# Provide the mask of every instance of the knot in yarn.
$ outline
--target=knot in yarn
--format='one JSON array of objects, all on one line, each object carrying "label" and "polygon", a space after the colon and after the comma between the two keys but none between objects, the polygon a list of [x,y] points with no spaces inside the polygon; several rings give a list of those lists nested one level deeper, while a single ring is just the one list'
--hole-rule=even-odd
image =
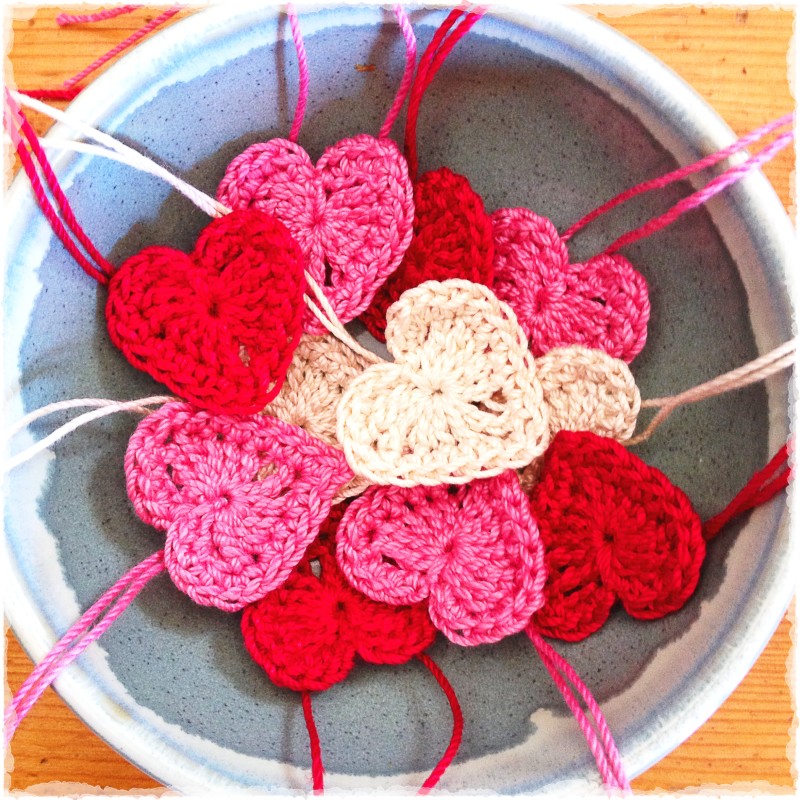
[{"label": "knot in yarn", "polygon": [[[377,289],[398,266],[411,240],[414,211],[413,191],[405,159],[392,141],[361,134],[327,148],[315,166],[303,148],[285,138],[252,145],[230,163],[217,192],[218,199],[232,209],[253,208],[274,215],[285,224],[297,241],[304,255],[306,268],[323,290],[339,320],[345,323],[353,319],[367,307]],[[323,334],[326,328],[308,311],[303,325],[308,333]]]},{"label": "knot in yarn", "polygon": [[513,308],[536,356],[541,356],[553,348],[575,344],[602,351],[629,364],[645,345],[650,310],[647,283],[625,258],[619,255],[598,255],[583,263],[570,263],[568,252],[555,227],[549,220],[523,208],[499,209],[492,214],[495,252],[493,291]]},{"label": "knot in yarn", "polygon": [[472,188],[466,178],[444,167],[425,173],[414,185],[415,211],[412,241],[399,267],[378,290],[371,304],[361,317],[371,334],[380,341],[385,341],[386,314],[388,309],[406,290],[417,286],[427,280],[443,281],[454,278],[460,278],[488,286],[492,285],[494,251],[492,225],[481,198]]},{"label": "knot in yarn", "polygon": [[218,413],[257,413],[278,393],[301,333],[304,281],[302,253],[286,227],[274,218],[257,211],[239,211],[211,222],[202,232],[191,255],[163,246],[148,247],[127,260],[111,278],[106,309],[107,326],[112,340],[132,365],[162,382],[183,399]]},{"label": "knot in yarn", "polygon": [[411,487],[373,486],[349,505],[340,524],[337,540],[337,558],[346,577],[355,588],[375,601],[404,606],[428,599],[428,609],[434,625],[456,644],[471,645],[494,642],[522,630],[544,601],[543,589],[545,577],[543,546],[528,501],[513,470],[461,486]]},{"label": "knot in yarn", "polygon": [[341,452],[317,440],[299,428],[267,416],[240,417],[211,414],[183,403],[168,403],[142,420],[131,438],[125,458],[127,490],[137,515],[145,522],[166,531],[165,562],[174,584],[196,602],[233,612],[257,600],[284,582],[317,534],[329,512],[334,494],[353,476]]},{"label": "knot in yarn", "polygon": [[533,517],[537,520],[545,548],[547,568],[546,601],[533,618],[531,630],[569,641],[579,641],[601,628],[618,598],[629,615],[639,619],[657,619],[682,607],[696,587],[706,550],[700,520],[685,494],[656,469],[649,466],[613,440],[587,432],[560,431],[545,454],[540,481],[532,490],[530,504]]},{"label": "knot in yarn", "polygon": [[[301,337],[286,375],[286,379],[278,396],[264,409],[264,413],[274,416],[302,428],[328,445],[341,449],[336,434],[336,411],[343,392],[353,378],[365,370],[369,363],[363,356],[355,352],[332,335],[318,336],[304,333]],[[355,477],[336,494],[335,502],[361,493],[368,484],[363,478]]]},{"label": "knot in yarn", "polygon": [[373,601],[352,588],[341,573],[335,558],[335,532],[344,509],[339,505],[324,523],[318,540],[312,544],[285,584],[244,610],[240,627],[247,650],[274,684],[297,691],[322,691],[346,678],[358,657],[372,664],[402,664],[425,650],[435,640],[436,630],[430,620],[424,603],[406,606],[393,606]]},{"label": "knot in yarn", "polygon": [[407,292],[389,309],[386,330],[387,346],[396,362],[373,365],[351,381],[340,402],[337,414],[337,436],[355,473],[377,483],[403,486],[465,483],[476,477],[486,477],[525,465],[545,450],[549,439],[548,422],[541,389],[526,340],[511,310],[482,285],[456,279],[443,282],[429,281]]}]

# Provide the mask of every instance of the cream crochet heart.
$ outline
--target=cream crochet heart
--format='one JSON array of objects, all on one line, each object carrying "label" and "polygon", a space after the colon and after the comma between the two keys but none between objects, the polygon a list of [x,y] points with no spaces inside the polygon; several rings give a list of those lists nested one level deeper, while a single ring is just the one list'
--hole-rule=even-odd
[{"label": "cream crochet heart", "polygon": [[404,486],[466,483],[476,477],[484,478],[528,464],[545,450],[549,441],[548,416],[534,362],[513,311],[484,286],[455,278],[444,282],[428,281],[404,293],[387,313],[386,343],[396,362],[373,365],[350,382],[337,410],[337,436],[353,471],[375,483]]}]

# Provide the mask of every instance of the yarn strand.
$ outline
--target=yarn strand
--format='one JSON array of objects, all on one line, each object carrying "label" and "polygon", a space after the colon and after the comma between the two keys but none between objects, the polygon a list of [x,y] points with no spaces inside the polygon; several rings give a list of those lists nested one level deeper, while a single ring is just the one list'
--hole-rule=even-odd
[{"label": "yarn strand", "polygon": [[657,178],[646,181],[624,191],[587,214],[567,229],[561,237],[562,241],[566,242],[579,231],[599,217],[636,196],[657,189],[663,188],[673,183],[683,180],[693,174],[711,167],[754,144],[777,130],[794,124],[795,114],[790,113],[765,124],[746,134],[730,145],[709,155],[689,165],[675,170]]},{"label": "yarn strand", "polygon": [[793,365],[796,357],[797,339],[792,339],[764,355],[742,366],[689,389],[675,396],[645,400],[641,403],[641,408],[659,408],[658,412],[643,432],[624,443],[627,447],[647,441],[653,433],[670,415],[678,407],[712,397],[747,386],[765,379]]},{"label": "yarn strand", "polygon": [[419,653],[416,657],[431,673],[445,693],[450,706],[453,717],[453,730],[450,742],[444,754],[419,791],[418,795],[427,795],[437,784],[455,757],[460,747],[463,737],[463,727],[464,723],[463,716],[455,691],[437,664],[425,653]]},{"label": "yarn strand", "polygon": [[161,549],[134,567],[97,600],[63,636],[26,679],[6,709],[4,714],[5,744],[6,748],[19,725],[41,695],[73,661],[104,633],[127,608],[150,580],[165,569],[164,553]]},{"label": "yarn strand", "polygon": [[308,100],[310,79],[307,55],[297,14],[293,3],[288,3],[286,11],[289,20],[297,56],[299,77],[298,86],[298,96],[293,123],[288,139],[293,142],[297,141],[303,122]]},{"label": "yarn strand", "polygon": [[767,163],[794,140],[794,130],[789,130],[781,135],[757,154],[740,165],[733,167],[710,181],[705,187],[684,198],[663,214],[650,220],[638,228],[619,237],[603,251],[603,255],[611,255],[626,246],[659,231],[668,226],[688,212],[697,208],[725,189]]},{"label": "yarn strand", "polygon": [[712,539],[732,520],[744,513],[767,502],[788,486],[791,475],[791,468],[789,462],[789,443],[783,445],[764,468],[754,474],[746,485],[721,512],[707,520],[703,526],[703,535],[706,540]]},{"label": "yarn strand", "polygon": [[410,21],[401,4],[395,4],[394,11],[404,39],[406,48],[406,62],[404,72],[393,103],[378,134],[378,138],[387,138],[408,95],[413,81],[417,50],[416,38]]},{"label": "yarn strand", "polygon": [[310,745],[312,760],[312,782],[314,794],[322,794],[324,791],[324,769],[321,754],[321,746],[319,737],[313,715],[311,696],[309,691],[304,690],[301,694],[304,717],[309,736]]},{"label": "yarn strand", "polygon": [[59,427],[48,436],[38,441],[22,452],[4,462],[0,468],[0,475],[8,472],[45,450],[76,429],[95,420],[120,411],[130,411],[147,414],[151,412],[148,406],[163,404],[177,399],[169,396],[154,396],[138,400],[122,401],[88,398],[57,402],[31,412],[12,426],[3,436],[6,441],[36,420],[55,412],[78,407],[96,407],[95,411],[88,412]]},{"label": "yarn strand", "polygon": [[[617,789],[629,794],[631,789],[618,749],[599,706],[589,690],[572,667],[545,641],[539,633],[529,627],[527,632],[547,670],[578,723],[597,764],[603,782],[607,789]],[[593,719],[588,718],[573,694],[570,684],[578,693],[583,700]]]},{"label": "yarn strand", "polygon": [[56,18],[56,23],[62,27],[71,25],[93,23],[110,19],[130,13],[143,7],[140,5],[126,5],[107,9],[98,12],[81,15],[75,15],[64,13],[59,14]]}]

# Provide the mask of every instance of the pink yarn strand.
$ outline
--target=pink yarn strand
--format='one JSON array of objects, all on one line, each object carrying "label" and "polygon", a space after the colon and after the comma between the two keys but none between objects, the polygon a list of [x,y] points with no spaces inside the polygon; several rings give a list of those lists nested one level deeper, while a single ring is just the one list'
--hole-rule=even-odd
[{"label": "pink yarn strand", "polygon": [[404,72],[393,103],[378,134],[378,138],[387,138],[410,91],[414,76],[414,70],[416,65],[417,45],[416,38],[410,21],[401,4],[395,4],[394,11],[404,39],[406,48],[406,60]]},{"label": "pink yarn strand", "polygon": [[90,607],[56,644],[48,654],[34,669],[22,685],[5,711],[4,717],[5,735],[5,746],[9,743],[18,726],[41,695],[58,677],[64,669],[105,632],[126,609],[151,579],[165,569],[163,549],[150,556],[135,566]]},{"label": "pink yarn strand", "polygon": [[648,236],[668,226],[684,214],[700,206],[725,189],[769,161],[794,140],[794,131],[790,130],[781,135],[757,154],[739,166],[733,167],[710,181],[706,186],[683,199],[665,213],[653,219],[636,229],[618,238],[603,253],[609,255],[632,243]]},{"label": "pink yarn strand", "polygon": [[80,15],[75,15],[64,13],[59,14],[56,18],[56,23],[60,26],[67,26],[76,24],[93,23],[110,19],[130,13],[143,7],[139,5],[126,5],[100,11],[95,13]]},{"label": "pink yarn strand", "polygon": [[181,11],[180,6],[172,6],[139,29],[77,74],[65,81],[62,87],[69,89],[107,63],[119,54],[133,45]]},{"label": "pink yarn strand", "polygon": [[568,228],[561,238],[566,242],[577,232],[602,215],[632,198],[649,191],[661,188],[682,180],[695,173],[711,167],[757,142],[776,130],[794,124],[795,114],[789,113],[760,127],[745,135],[729,146],[707,156],[690,165],[678,169],[657,178],[646,181],[621,193],[592,211]]},{"label": "pink yarn strand", "polygon": [[296,11],[293,4],[287,4],[287,11],[298,61],[299,82],[297,103],[292,127],[288,139],[293,142],[297,141],[303,122],[308,101],[310,78],[306,51]]},{"label": "pink yarn strand", "polygon": [[[597,764],[604,785],[609,789],[618,789],[630,794],[631,788],[625,772],[618,749],[599,706],[589,690],[569,663],[562,657],[536,632],[528,629],[528,634],[550,675],[577,721]],[[592,716],[594,723],[588,718],[573,694],[571,686],[575,688]]]}]

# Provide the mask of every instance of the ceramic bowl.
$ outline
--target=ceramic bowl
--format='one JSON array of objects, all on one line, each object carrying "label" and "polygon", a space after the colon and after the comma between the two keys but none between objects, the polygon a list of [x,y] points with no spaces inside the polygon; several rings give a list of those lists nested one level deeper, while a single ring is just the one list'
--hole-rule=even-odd
[{"label": "ceramic bowl", "polygon": [[[489,209],[524,205],[551,219],[560,230],[623,189],[732,142],[733,134],[694,92],[652,57],[604,26],[572,10],[538,3],[535,12],[494,9],[450,56],[423,104],[419,126],[421,169],[446,166],[469,177]],[[237,616],[194,605],[164,577],[155,580],[103,638],[60,678],[56,688],[87,724],[139,767],[178,790],[303,790],[308,786],[309,750],[298,695],[272,686],[242,648]],[[657,622],[636,622],[618,610],[602,630],[580,644],[556,643],[600,701],[631,776],[641,773],[701,725],[744,676],[782,616],[792,593],[797,557],[782,497],[732,527],[711,544],[698,591],[682,611]],[[229,161],[250,144],[288,134],[296,93],[295,58],[287,23],[272,8],[225,5],[189,17],[144,43],[94,82],[71,106],[71,113],[133,145],[212,195]],[[653,308],[647,345],[631,366],[644,397],[670,395],[743,363],[792,336],[788,282],[795,239],[776,195],[762,176],[755,174],[713,202],[625,252],[650,283]],[[163,536],[137,520],[126,498],[122,456],[137,419],[120,414],[80,429],[48,452],[12,472],[6,484],[6,612],[30,656],[38,660],[91,602],[129,568],[162,545]],[[164,391],[110,346],[103,319],[104,292],[79,269],[53,237],[21,176],[9,194],[4,350],[7,420],[59,399],[82,397],[136,398]],[[497,645],[463,649],[439,640],[431,651],[458,692],[467,719],[464,746],[442,782],[444,789],[509,792],[599,781],[584,740],[525,636],[516,636]],[[418,663],[395,668],[359,665],[345,682],[314,698],[329,787],[418,787],[448,742],[451,722],[445,698]],[[717,512],[788,437],[788,380],[784,374],[749,389],[682,409],[637,453],[687,492],[703,518]],[[301,10],[312,79],[309,108],[300,140],[314,158],[342,136],[378,130],[403,69],[404,45],[390,12],[370,5]],[[53,161],[78,217],[114,265],[149,244],[166,244],[189,251],[208,218],[164,184],[116,162],[64,153]],[[628,229],[665,210],[690,189],[682,184],[639,199],[596,222],[569,245],[575,259],[591,255]],[[443,17],[443,10],[413,9],[412,18],[422,49]],[[15,448],[42,436],[61,420],[48,419],[15,440]],[[355,64],[374,64],[374,71],[356,71]],[[73,135],[58,124],[52,136]]]}]

